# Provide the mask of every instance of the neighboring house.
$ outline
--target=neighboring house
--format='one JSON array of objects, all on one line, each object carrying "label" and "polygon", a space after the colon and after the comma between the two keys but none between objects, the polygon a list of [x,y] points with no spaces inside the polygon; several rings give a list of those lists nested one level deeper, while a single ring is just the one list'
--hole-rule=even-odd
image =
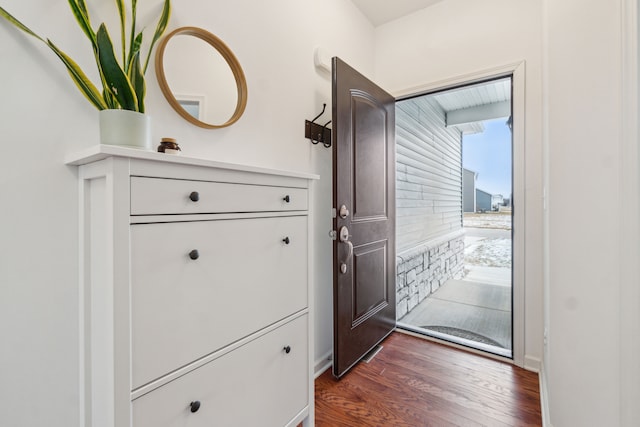
[{"label": "neighboring house", "polygon": [[476,188],[475,194],[476,196],[476,201],[475,212],[486,212],[492,210],[492,194],[480,189]]},{"label": "neighboring house", "polygon": [[475,212],[476,200],[475,194],[476,184],[478,173],[469,169],[463,168],[463,180],[462,184],[463,188],[463,211],[466,213],[471,213]]},{"label": "neighboring house", "polygon": [[499,207],[504,205],[504,199],[502,195],[500,194],[493,194],[492,197],[491,204],[492,210],[498,211]]},{"label": "neighboring house", "polygon": [[463,212],[468,213],[493,211],[504,205],[506,198],[505,200],[501,194],[492,194],[477,188],[476,186],[479,173],[465,168],[463,168],[462,181]]}]

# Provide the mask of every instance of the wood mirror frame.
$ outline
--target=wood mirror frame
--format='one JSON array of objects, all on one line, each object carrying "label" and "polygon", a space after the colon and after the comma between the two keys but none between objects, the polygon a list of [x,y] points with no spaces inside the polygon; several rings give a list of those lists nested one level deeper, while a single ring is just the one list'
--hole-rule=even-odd
[{"label": "wood mirror frame", "polygon": [[[159,85],[165,97],[174,110],[190,123],[203,128],[212,129],[227,127],[236,122],[241,116],[246,108],[247,98],[247,83],[242,69],[237,59],[233,53],[221,39],[207,31],[197,27],[181,27],[168,34],[160,41],[156,52],[155,69]],[[180,104],[174,95],[170,88],[166,78],[164,66],[164,55],[167,44],[175,35],[186,35],[196,37],[202,40],[218,51],[230,68],[235,79],[237,90],[237,102],[235,110],[231,117],[225,122],[221,124],[208,123],[198,119],[185,110]]]}]

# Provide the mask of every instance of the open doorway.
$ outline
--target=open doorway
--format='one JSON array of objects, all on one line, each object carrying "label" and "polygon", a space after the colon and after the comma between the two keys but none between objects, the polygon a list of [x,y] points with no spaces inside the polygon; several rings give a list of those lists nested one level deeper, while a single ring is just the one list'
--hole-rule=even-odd
[{"label": "open doorway", "polygon": [[512,203],[513,199],[512,76],[498,78],[404,99],[396,103],[397,183],[397,301],[398,327],[509,358],[513,357],[513,222]]}]

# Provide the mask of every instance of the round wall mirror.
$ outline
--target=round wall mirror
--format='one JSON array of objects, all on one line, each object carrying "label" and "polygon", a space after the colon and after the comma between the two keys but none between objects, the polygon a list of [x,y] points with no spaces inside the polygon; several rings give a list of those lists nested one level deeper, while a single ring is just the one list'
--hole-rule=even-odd
[{"label": "round wall mirror", "polygon": [[194,27],[182,27],[171,32],[159,43],[156,54],[155,68],[160,87],[165,97],[175,111],[194,125],[209,129],[226,127],[236,122],[244,112],[247,101],[247,86],[244,74],[238,61],[232,52],[219,38],[203,29]]}]

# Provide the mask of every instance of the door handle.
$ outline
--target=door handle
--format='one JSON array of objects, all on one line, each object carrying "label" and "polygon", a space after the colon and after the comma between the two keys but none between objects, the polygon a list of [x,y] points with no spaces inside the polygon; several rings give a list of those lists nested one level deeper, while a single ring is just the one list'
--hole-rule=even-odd
[{"label": "door handle", "polygon": [[342,274],[346,274],[347,270],[347,264],[353,255],[353,245],[351,241],[349,241],[349,232],[347,226],[341,226],[339,236],[340,242],[347,244],[349,249],[348,254],[346,258],[340,265],[340,270]]}]

